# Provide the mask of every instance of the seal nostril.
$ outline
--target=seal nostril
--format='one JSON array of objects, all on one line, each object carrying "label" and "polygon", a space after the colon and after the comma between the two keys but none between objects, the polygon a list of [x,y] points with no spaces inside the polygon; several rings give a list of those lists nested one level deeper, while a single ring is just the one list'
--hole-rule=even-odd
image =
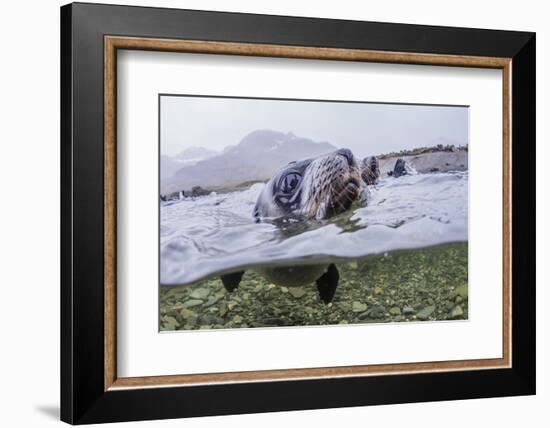
[{"label": "seal nostril", "polygon": [[336,153],[346,158],[348,163],[351,166],[353,164],[354,158],[353,154],[350,149],[345,148],[344,148],[337,150],[337,152]]}]

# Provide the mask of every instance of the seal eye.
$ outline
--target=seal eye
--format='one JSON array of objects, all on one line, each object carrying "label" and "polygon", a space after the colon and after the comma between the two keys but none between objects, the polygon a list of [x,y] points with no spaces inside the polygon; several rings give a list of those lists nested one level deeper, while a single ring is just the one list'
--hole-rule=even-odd
[{"label": "seal eye", "polygon": [[285,175],[281,180],[279,184],[280,191],[285,194],[290,194],[294,192],[300,183],[302,178],[301,175],[295,172],[292,172]]}]

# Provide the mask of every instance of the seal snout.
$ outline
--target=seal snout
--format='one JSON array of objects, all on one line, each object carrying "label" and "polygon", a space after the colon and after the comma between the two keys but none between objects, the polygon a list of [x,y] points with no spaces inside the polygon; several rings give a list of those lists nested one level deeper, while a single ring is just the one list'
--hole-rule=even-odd
[{"label": "seal snout", "polygon": [[271,217],[277,217],[294,214],[310,218],[325,219],[349,209],[361,192],[362,186],[361,172],[357,161],[351,150],[344,148],[313,158],[289,164],[271,178],[258,198],[254,212],[256,219]]},{"label": "seal snout", "polygon": [[352,203],[358,196],[360,192],[360,185],[358,180],[354,176],[350,176],[349,178],[343,187],[341,192],[335,196],[338,205],[342,208],[346,210],[350,207]]},{"label": "seal snout", "polygon": [[346,185],[346,191],[349,193],[354,194],[358,192],[359,187],[357,182],[353,179],[351,179]]}]

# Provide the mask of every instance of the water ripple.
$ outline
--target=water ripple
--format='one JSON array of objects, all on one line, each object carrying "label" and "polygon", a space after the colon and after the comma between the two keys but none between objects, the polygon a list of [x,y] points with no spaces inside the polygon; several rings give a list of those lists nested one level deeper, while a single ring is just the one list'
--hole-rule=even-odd
[{"label": "water ripple", "polygon": [[396,179],[389,177],[383,179],[375,186],[370,187],[367,196],[368,206],[356,205],[348,212],[328,221],[255,223],[250,214],[264,184],[255,184],[246,190],[223,194],[184,199],[175,203],[161,204],[160,251],[161,284],[166,285],[191,283],[216,273],[230,271],[237,268],[269,264],[308,264],[337,259],[356,258],[392,250],[425,247],[448,242],[467,241],[468,233],[468,172],[408,175]]}]

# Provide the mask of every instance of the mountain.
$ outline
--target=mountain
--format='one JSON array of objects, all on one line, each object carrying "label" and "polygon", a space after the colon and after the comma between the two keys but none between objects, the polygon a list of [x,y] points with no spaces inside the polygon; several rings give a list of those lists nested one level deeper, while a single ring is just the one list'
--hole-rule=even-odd
[{"label": "mountain", "polygon": [[185,165],[183,161],[178,160],[172,157],[165,155],[160,155],[160,165],[161,179],[166,179],[170,177]]},{"label": "mountain", "polygon": [[216,151],[201,147],[190,147],[185,149],[175,156],[173,158],[187,162],[195,162],[203,160],[214,156],[218,154]]},{"label": "mountain", "polygon": [[326,142],[318,143],[306,138],[300,138],[291,133],[285,133],[269,130],[256,130],[247,135],[235,146],[229,146],[221,153],[210,158],[199,161],[192,165],[185,165],[175,173],[172,177],[162,181],[161,188],[164,193],[190,189],[194,186],[200,186],[204,188],[211,188],[231,187],[247,181],[260,181],[267,180],[282,167],[290,162],[304,159],[333,151],[338,148]]},{"label": "mountain", "polygon": [[196,164],[198,162],[212,157],[218,154],[218,152],[208,149],[200,147],[190,147],[174,156],[162,155],[160,157],[160,165],[161,179],[166,180],[173,176],[180,169],[185,166]]}]

